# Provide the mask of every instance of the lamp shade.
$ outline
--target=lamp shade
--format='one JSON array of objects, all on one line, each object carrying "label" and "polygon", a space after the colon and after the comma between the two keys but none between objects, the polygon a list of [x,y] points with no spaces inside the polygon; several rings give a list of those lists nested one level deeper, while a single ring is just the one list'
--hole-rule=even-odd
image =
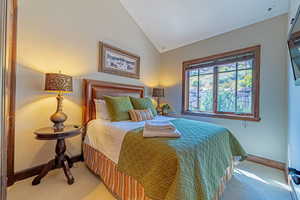
[{"label": "lamp shade", "polygon": [[68,92],[72,92],[73,90],[73,84],[72,77],[64,74],[58,73],[46,73],[45,84],[45,90],[48,91],[53,91]]},{"label": "lamp shade", "polygon": [[152,96],[155,97],[164,97],[164,88],[153,88]]}]

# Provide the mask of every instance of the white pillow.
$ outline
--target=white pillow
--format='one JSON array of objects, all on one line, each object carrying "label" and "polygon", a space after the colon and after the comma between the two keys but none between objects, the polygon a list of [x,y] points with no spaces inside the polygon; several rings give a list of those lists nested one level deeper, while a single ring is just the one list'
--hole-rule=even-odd
[{"label": "white pillow", "polygon": [[98,99],[94,99],[96,111],[96,119],[112,120],[111,119],[107,108],[106,102],[104,100]]}]

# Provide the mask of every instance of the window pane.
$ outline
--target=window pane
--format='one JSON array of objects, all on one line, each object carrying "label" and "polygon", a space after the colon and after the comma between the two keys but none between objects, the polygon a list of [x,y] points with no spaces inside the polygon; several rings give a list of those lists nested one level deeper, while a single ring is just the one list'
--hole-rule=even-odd
[{"label": "window pane", "polygon": [[194,70],[188,71],[189,75],[189,108],[190,111],[194,111],[198,110],[198,100],[197,102],[198,94],[198,69]]},{"label": "window pane", "polygon": [[213,110],[213,74],[209,74],[207,75],[200,75],[199,80],[199,107],[200,111],[205,112],[212,112]]},{"label": "window pane", "polygon": [[247,69],[252,68],[252,64],[253,60],[251,60],[253,59],[249,60],[238,62],[238,69]]},{"label": "window pane", "polygon": [[220,65],[218,67],[218,72],[226,72],[236,70],[236,63],[228,63],[230,64]]},{"label": "window pane", "polygon": [[249,70],[244,70],[238,71],[238,79],[237,98],[237,112],[240,113],[252,113],[252,71],[251,69]]},{"label": "window pane", "polygon": [[202,74],[212,74],[213,72],[213,67],[201,67],[203,68],[199,68],[199,73]]},{"label": "window pane", "polygon": [[198,76],[198,69],[193,69],[195,70],[190,70],[188,71],[189,75],[189,77],[196,76]]},{"label": "window pane", "polygon": [[218,76],[219,76],[218,81],[218,111],[221,112],[235,112],[235,103],[236,99],[235,95],[236,81],[236,72],[234,71],[235,72],[231,72],[219,73]]}]

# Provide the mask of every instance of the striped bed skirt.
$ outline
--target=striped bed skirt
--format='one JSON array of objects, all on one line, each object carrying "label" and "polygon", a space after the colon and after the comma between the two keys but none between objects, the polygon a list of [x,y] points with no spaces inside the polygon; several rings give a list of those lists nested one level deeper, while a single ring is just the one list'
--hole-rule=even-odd
[{"label": "striped bed skirt", "polygon": [[[117,166],[115,163],[100,152],[95,149],[87,144],[83,143],[83,152],[85,163],[90,170],[94,173],[99,176],[101,180],[110,192],[116,199],[121,200],[153,200],[146,196],[143,186],[136,180],[132,177],[125,174],[117,170]],[[213,200],[219,200],[221,196],[224,191],[226,183],[231,179],[233,172],[233,161],[231,166],[226,169],[225,176],[221,178],[219,188]]]}]

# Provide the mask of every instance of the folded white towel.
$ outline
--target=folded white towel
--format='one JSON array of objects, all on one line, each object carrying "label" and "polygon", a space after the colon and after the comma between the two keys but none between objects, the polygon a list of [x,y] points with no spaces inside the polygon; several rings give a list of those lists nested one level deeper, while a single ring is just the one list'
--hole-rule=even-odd
[{"label": "folded white towel", "polygon": [[145,129],[156,131],[165,130],[170,130],[175,131],[176,129],[176,128],[170,121],[164,120],[165,121],[159,120],[153,120],[149,121],[146,121],[145,125]]},{"label": "folded white towel", "polygon": [[143,135],[143,136],[147,138],[154,137],[162,137],[177,138],[181,136],[181,134],[177,129],[173,130],[150,130],[146,128],[144,128]]}]

